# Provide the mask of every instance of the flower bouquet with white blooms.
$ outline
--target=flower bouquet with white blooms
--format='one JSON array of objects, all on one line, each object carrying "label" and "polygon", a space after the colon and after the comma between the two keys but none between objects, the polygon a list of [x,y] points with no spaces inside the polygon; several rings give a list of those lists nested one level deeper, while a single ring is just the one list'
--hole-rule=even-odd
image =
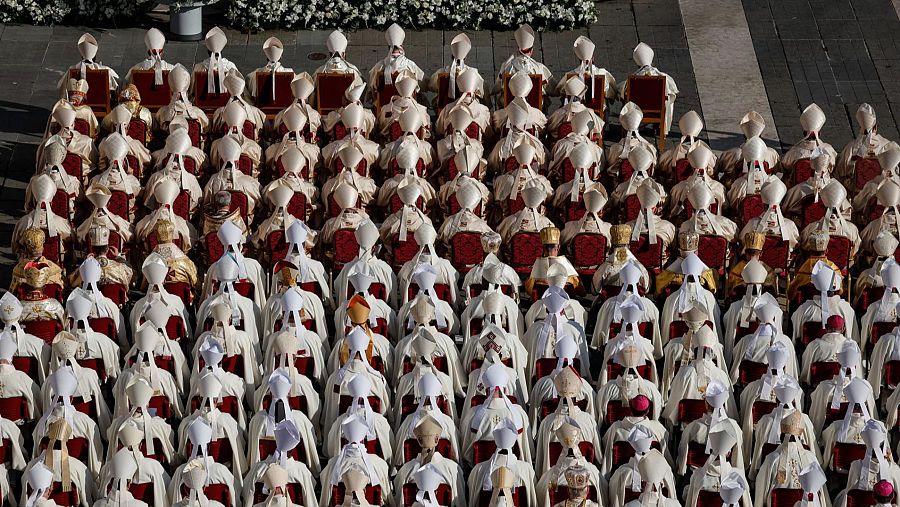
[{"label": "flower bouquet with white blooms", "polygon": [[394,22],[416,29],[513,29],[524,23],[543,30],[565,30],[588,25],[597,19],[593,0],[561,0],[553,2],[541,2],[534,0],[378,0],[364,2],[357,0],[312,0],[308,2],[298,2],[291,0],[272,0],[265,2],[250,0],[230,0],[227,4],[227,15],[234,25],[245,29],[256,30],[268,28],[299,29],[322,29],[339,28],[343,29],[382,28]]}]

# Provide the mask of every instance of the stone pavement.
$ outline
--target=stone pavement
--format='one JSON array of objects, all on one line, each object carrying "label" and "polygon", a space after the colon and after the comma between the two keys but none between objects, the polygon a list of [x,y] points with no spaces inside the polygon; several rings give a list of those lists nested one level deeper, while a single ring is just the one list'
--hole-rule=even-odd
[{"label": "stone pavement", "polygon": [[[741,104],[769,104],[775,124],[766,136],[775,146],[787,147],[801,135],[798,114],[809,102],[816,101],[830,117],[822,136],[839,149],[851,138],[856,128],[853,116],[859,102],[871,102],[878,112],[880,130],[892,139],[900,139],[893,111],[900,111],[900,44],[892,37],[900,28],[900,20],[891,0],[742,0],[744,16],[734,15],[731,23],[748,25],[750,37],[721,37],[721,48],[714,40],[716,29],[703,29],[720,21],[714,8],[699,9],[695,0],[611,0],[598,3],[598,22],[589,28],[571,32],[539,34],[536,53],[557,76],[575,65],[571,46],[577,35],[587,35],[597,44],[596,61],[622,80],[635,68],[630,53],[639,40],[648,43],[656,52],[656,66],[672,75],[679,87],[673,136],[677,136],[677,117],[692,109],[703,115],[706,106],[716,127],[717,149],[740,143],[739,114],[729,120],[718,113]],[[165,30],[165,22],[150,17],[140,26],[112,29],[92,29],[74,26],[37,27],[0,25],[0,265],[14,263],[7,240],[17,217],[23,213],[24,187],[34,170],[34,154],[56,95],[55,84],[65,69],[79,58],[75,42],[84,30],[94,33],[100,44],[98,59],[124,75],[128,67],[145,56],[144,29],[155,24]],[[228,30],[229,43],[224,52],[245,74],[265,62],[260,44],[274,34],[285,43],[283,61],[297,70],[312,71],[319,63],[327,32],[275,31],[248,35]],[[474,48],[468,60],[486,77],[494,74],[514,47],[512,32],[470,32]],[[443,65],[448,56],[447,45],[456,32],[423,31],[408,33],[406,53],[429,73]],[[385,53],[382,31],[364,30],[350,34],[349,59],[365,70]],[[207,55],[200,43],[168,42],[165,59],[189,66]],[[756,65],[765,86],[716,86],[716,74],[738,73],[742,65]],[[739,0],[710,2],[721,8],[739,8]],[[9,270],[0,270],[0,287],[6,284]],[[748,30],[743,26],[723,26],[721,31]],[[694,72],[704,77],[700,94]],[[617,105],[610,116],[610,124],[616,124]],[[218,14],[211,12],[208,21],[215,24]],[[684,24],[681,14],[692,16]]]}]

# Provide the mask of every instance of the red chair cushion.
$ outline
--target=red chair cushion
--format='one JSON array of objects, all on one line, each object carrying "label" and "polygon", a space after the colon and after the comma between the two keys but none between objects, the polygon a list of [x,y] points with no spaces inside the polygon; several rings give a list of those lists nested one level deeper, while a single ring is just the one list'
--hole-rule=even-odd
[{"label": "red chair cushion", "polygon": [[463,231],[455,234],[450,238],[451,262],[456,270],[464,273],[467,272],[474,266],[483,262],[485,254],[481,245],[481,234],[476,232]]},{"label": "red chair cushion", "polygon": [[630,249],[632,253],[645,268],[656,273],[658,273],[662,266],[663,244],[658,238],[656,244],[650,244],[647,234],[642,234],[638,239],[630,242]]},{"label": "red chair cushion", "polygon": [[851,258],[852,243],[850,241],[848,237],[832,235],[829,240],[827,248],[827,257],[844,272],[848,269]]},{"label": "red chair cushion", "polygon": [[788,241],[782,240],[780,236],[767,235],[765,241],[763,249],[760,256],[760,260],[771,268],[785,270],[787,269],[790,256],[790,245]]},{"label": "red chair cushion", "polygon": [[340,229],[334,233],[334,253],[335,269],[355,259],[359,253],[360,248],[355,236],[353,229]]},{"label": "red chair cushion", "polygon": [[216,231],[214,231],[209,233],[205,236],[206,260],[209,265],[219,260],[224,253],[224,247],[218,237]]},{"label": "red chair cushion", "polygon": [[31,417],[29,405],[27,398],[20,396],[15,397],[10,397],[0,398],[0,415],[5,419],[13,421],[12,422],[29,420]]},{"label": "red chair cushion", "polygon": [[852,462],[863,458],[867,447],[863,444],[837,442],[834,446],[832,461],[830,468],[836,471],[849,471]]},{"label": "red chair cushion", "polygon": [[639,200],[636,194],[630,194],[625,199],[625,208],[624,215],[622,221],[627,223],[636,219],[641,210],[641,205]]},{"label": "red chair cushion", "polygon": [[[365,487],[364,494],[365,498],[370,505],[383,505],[383,498],[381,486],[375,486],[369,485]],[[331,505],[336,507],[342,505],[345,495],[345,487],[343,483],[341,483],[335,486],[332,486]]]},{"label": "red chair cushion", "polygon": [[578,270],[580,274],[591,274],[605,261],[606,256],[607,238],[600,233],[581,233],[574,237],[570,246],[574,267]]},{"label": "red chair cushion", "polygon": [[752,219],[761,215],[765,211],[767,207],[759,194],[745,196],[741,203],[741,211],[740,215],[741,219],[741,225],[746,224]]},{"label": "red chair cushion", "polygon": [[803,493],[802,489],[774,488],[770,495],[772,507],[793,507],[801,500]]},{"label": "red chair cushion", "polygon": [[865,185],[867,183],[882,173],[882,169],[877,158],[855,158],[855,170],[854,172],[857,189],[862,189]]},{"label": "red chair cushion", "polygon": [[820,362],[815,362],[810,365],[810,381],[811,385],[816,385],[824,381],[832,379],[840,370],[840,362],[832,362],[818,361]]},{"label": "red chair cushion", "polygon": [[678,404],[678,420],[683,426],[702,417],[707,411],[707,405],[705,400],[697,400],[683,399]]},{"label": "red chair cushion", "polygon": [[543,245],[539,233],[535,232],[519,232],[512,237],[509,247],[509,258],[511,267],[520,273],[530,273],[535,260],[541,257],[543,250]]},{"label": "red chair cushion", "polygon": [[701,235],[699,239],[699,247],[697,253],[700,258],[710,269],[723,271],[727,262],[728,246],[728,242],[725,237],[713,235]]}]

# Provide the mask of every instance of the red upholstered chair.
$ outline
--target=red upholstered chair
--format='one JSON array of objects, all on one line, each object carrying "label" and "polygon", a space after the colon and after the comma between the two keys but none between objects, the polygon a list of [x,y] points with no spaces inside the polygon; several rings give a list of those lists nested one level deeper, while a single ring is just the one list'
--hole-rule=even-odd
[{"label": "red upholstered chair", "polygon": [[30,377],[36,379],[38,378],[39,366],[40,363],[39,359],[33,356],[14,356],[12,359],[12,363],[15,369],[26,374]]},{"label": "red upholstered chair", "polygon": [[639,200],[636,194],[630,194],[625,199],[625,204],[624,215],[621,219],[622,222],[629,222],[635,220],[641,210],[641,205]]},{"label": "red upholstered chair", "polygon": [[[207,449],[210,457],[217,463],[229,465],[233,463],[234,456],[229,439],[225,438],[221,438],[219,439],[213,440],[208,444]],[[186,455],[191,456],[193,449],[193,445],[189,440],[186,445]]]},{"label": "red upholstered chair", "polygon": [[[388,174],[385,176],[389,178],[399,174],[403,174],[403,170],[399,166],[398,161],[397,163],[396,159],[391,162]],[[416,164],[415,171],[418,176],[424,178],[426,175],[426,169],[423,159],[419,158]]]},{"label": "red upholstered chair", "polygon": [[754,427],[762,417],[772,412],[776,408],[777,404],[776,402],[762,400],[758,400],[753,403],[751,410],[751,417]]},{"label": "red upholstered chair", "polygon": [[690,468],[701,468],[706,462],[709,456],[706,452],[706,445],[703,443],[695,441],[690,441],[688,445],[687,459],[687,463]]},{"label": "red upholstered chair", "polygon": [[31,417],[31,410],[29,407],[29,403],[27,398],[23,396],[17,396],[13,397],[6,397],[0,398],[0,414],[3,418],[14,422],[21,421],[28,421]]},{"label": "red upholstered chair", "polygon": [[873,490],[852,489],[847,492],[846,499],[846,503],[847,507],[870,507],[875,505],[878,503],[875,498]]},{"label": "red upholstered chair", "polygon": [[[71,484],[70,492],[63,491],[63,487],[62,482],[54,481],[51,487],[49,498],[61,507],[74,507],[79,505],[79,492],[76,484]],[[26,489],[30,492],[31,488],[27,487]]]},{"label": "red upholstered chair", "polygon": [[826,331],[822,326],[821,321],[808,321],[803,323],[801,333],[801,345],[806,346],[814,340],[823,336]]},{"label": "red upholstered chair", "polygon": [[[204,493],[208,498],[208,499],[222,503],[226,507],[231,507],[233,504],[230,496],[229,487],[227,484],[217,483],[211,483],[203,488]],[[180,490],[183,497],[188,497],[190,492],[189,488],[186,485],[182,484]]]},{"label": "red upholstered chair", "polygon": [[[636,325],[640,334],[640,335],[645,337],[650,336],[651,331],[651,322],[641,322]],[[622,328],[622,322],[611,322],[609,329],[608,336],[611,337],[618,335]]]},{"label": "red upholstered chair", "polygon": [[[555,370],[558,360],[556,357],[547,357],[538,359],[535,364],[535,374],[532,379],[535,382],[540,379],[551,374]],[[572,365],[575,370],[579,370],[580,366],[580,360],[574,357]]]},{"label": "red upholstered chair", "polygon": [[[309,415],[308,403],[305,396],[288,396],[288,406],[293,410],[299,411]],[[272,401],[271,394],[266,394],[263,399],[263,409],[268,411]]]},{"label": "red upholstered chair", "polygon": [[[285,488],[287,493],[293,504],[298,505],[303,505],[304,495],[303,486],[299,483],[288,483]],[[254,483],[254,497],[253,501],[254,505],[265,502],[268,497],[268,493],[264,491],[264,484],[261,480]]]},{"label": "red upholstered chair", "polygon": [[[136,500],[142,501],[148,505],[154,505],[154,486],[152,482],[140,483],[131,481],[128,486],[128,490]],[[113,487],[111,483],[109,487]]]},{"label": "red upholstered chair", "polygon": [[186,220],[190,220],[190,202],[191,198],[189,190],[182,189],[176,198],[172,206],[172,211],[178,216]]},{"label": "red upholstered chair", "polygon": [[652,272],[658,274],[662,268],[663,248],[662,242],[658,238],[656,244],[650,244],[648,236],[642,233],[638,239],[630,242],[629,248],[632,253],[647,270]]},{"label": "red upholstered chair", "polygon": [[577,201],[573,202],[569,200],[566,200],[562,215],[565,222],[576,221],[582,219],[586,213],[586,209],[584,204],[583,195],[579,195]]},{"label": "red upholstered chair", "polygon": [[511,215],[516,213],[524,209],[524,202],[520,193],[515,199],[506,199],[506,214]]},{"label": "red upholstered chair", "polygon": [[279,261],[283,260],[286,256],[289,246],[285,240],[284,230],[275,230],[266,237],[266,247],[270,260],[273,265]]},{"label": "red upholstered chair", "polygon": [[88,323],[91,329],[99,333],[112,338],[117,335],[117,330],[115,321],[109,317],[88,317]]},{"label": "red upholstered chair", "polygon": [[357,257],[360,248],[353,229],[340,229],[334,233],[334,270],[339,271],[345,264],[350,262]]},{"label": "red upholstered chair", "polygon": [[703,489],[698,491],[697,507],[723,507],[724,502],[719,491],[716,491]]},{"label": "red upholstered chair", "polygon": [[400,241],[399,234],[394,234],[392,238],[392,244],[393,248],[392,255],[392,266],[396,272],[400,270],[405,263],[413,259],[418,252],[419,246],[411,232],[407,234],[407,241]]},{"label": "red upholstered chair", "polygon": [[127,129],[127,136],[145,145],[147,144],[147,134],[148,126],[144,121],[136,118],[133,118],[130,122]]},{"label": "red upholstered chair", "polygon": [[60,236],[54,236],[45,238],[43,255],[48,259],[58,264],[62,263],[61,244]]},{"label": "red upholstered chair", "polygon": [[866,346],[866,351],[867,355],[870,355],[881,336],[891,333],[896,326],[897,328],[897,323],[888,321],[878,321],[873,323],[868,342]]},{"label": "red upholstered chair", "polygon": [[123,191],[119,190],[111,190],[111,196],[107,207],[108,211],[126,220],[130,221],[129,214],[130,203],[131,197]]},{"label": "red upholstered chair", "polygon": [[[559,404],[560,400],[557,396],[557,398],[552,398],[546,399],[541,402],[541,406],[540,411],[541,417],[545,417],[555,411]],[[574,403],[582,410],[587,410],[588,401],[587,399],[580,399]]]},{"label": "red upholstered chair", "polygon": [[[595,450],[593,444],[589,441],[582,441],[578,443],[578,447],[583,457],[590,463],[594,462],[595,458]],[[557,441],[549,442],[548,451],[549,449],[549,463],[556,463],[563,450],[563,447],[561,443]]]},{"label": "red upholstered chair", "polygon": [[466,273],[473,267],[484,261],[484,252],[481,243],[481,234],[477,232],[463,231],[455,234],[450,238],[451,262],[455,269],[462,273]]},{"label": "red upholstered chair", "polygon": [[689,178],[695,171],[693,167],[691,167],[689,160],[686,158],[682,158],[676,162],[674,170],[674,176],[676,183],[683,181]]},{"label": "red upholstered chair", "polygon": [[80,156],[68,151],[63,161],[63,169],[70,175],[80,180],[83,178],[83,162]]},{"label": "red upholstered chair", "polygon": [[231,195],[230,211],[238,210],[242,218],[246,221],[249,215],[249,204],[247,195],[242,192],[230,190],[229,192]]},{"label": "red upholstered chair", "polygon": [[301,192],[295,192],[288,204],[287,209],[288,213],[302,220],[307,220],[310,211],[310,207],[307,201],[306,195]]},{"label": "red upholstered chair", "polygon": [[[344,413],[351,406],[353,399],[351,395],[341,395],[339,399],[339,412]],[[367,398],[373,411],[380,412],[381,406],[382,404],[381,399],[374,395],[367,396]],[[372,356],[372,363],[374,361],[377,356]],[[371,365],[376,369],[375,365]]]},{"label": "red upholstered chair", "polygon": [[877,158],[868,158],[864,157],[860,158],[854,157],[855,171],[854,170],[856,186],[858,190],[863,188],[867,183],[883,172]]},{"label": "red upholstered chair", "polygon": [[[382,490],[380,486],[367,485],[364,492],[365,499],[370,505],[377,506],[383,504],[383,499]],[[331,506],[336,507],[343,505],[343,500],[345,496],[345,487],[343,483],[341,483],[332,487],[331,502]]]},{"label": "red upholstered chair", "polygon": [[[185,282],[168,282],[164,284],[164,288],[171,294],[181,299],[186,305],[190,305],[192,290],[191,286]],[[172,336],[170,333],[170,339]]]},{"label": "red upholstered chair", "polygon": [[[89,447],[87,438],[82,437],[70,437],[66,443],[66,448],[70,456],[84,462],[88,459]],[[41,450],[46,450],[49,444],[49,437],[44,436],[41,440],[39,446]]]},{"label": "red upholstered chair", "polygon": [[23,328],[26,332],[39,338],[50,345],[55,337],[62,329],[62,324],[56,320],[35,320],[22,323]]},{"label": "red upholstered chair", "polygon": [[[258,446],[260,455],[260,460],[264,460],[275,454],[277,447],[274,438],[270,437],[260,438]],[[293,449],[288,452],[288,456],[298,461],[305,462],[305,443],[302,439]]]},{"label": "red upholstered chair", "polygon": [[900,384],[900,361],[893,360],[884,362],[882,378],[882,384],[890,388],[893,388]]},{"label": "red upholstered chair", "polygon": [[81,118],[75,118],[73,126],[74,130],[79,133],[86,136],[90,136],[90,124],[85,119]]},{"label": "red upholstered chair", "polygon": [[728,241],[725,237],[714,235],[700,235],[697,253],[700,258],[709,268],[717,271],[723,273],[727,264],[728,246]]},{"label": "red upholstered chair", "polygon": [[517,273],[526,275],[530,273],[534,263],[543,253],[543,247],[539,232],[518,232],[510,240],[508,257],[511,266]]},{"label": "red upholstered chair", "polygon": [[191,140],[192,146],[200,148],[202,140],[202,127],[198,119],[187,119],[187,131],[189,136]]},{"label": "red upholstered chair", "polygon": [[[607,380],[611,381],[625,374],[625,368],[611,359],[607,364]],[[650,364],[645,364],[637,367],[638,374],[645,379],[650,379],[652,375],[652,368]]]},{"label": "red upholstered chair", "polygon": [[819,220],[824,217],[826,210],[820,199],[817,203],[813,195],[810,195],[801,200],[802,213],[801,222],[802,224],[801,229],[809,224]]},{"label": "red upholstered chair", "polygon": [[759,379],[765,374],[768,367],[767,363],[762,363],[746,360],[742,360],[739,365],[739,384],[745,386],[754,381]]},{"label": "red upholstered chair", "polygon": [[[413,438],[403,441],[403,448],[404,462],[408,462],[415,458],[421,451],[421,447],[417,440]],[[438,442],[436,449],[443,456],[449,459],[458,459],[453,454],[452,444],[447,438],[441,438]]]},{"label": "red upholstered chair", "polygon": [[864,313],[865,311],[872,302],[879,300],[883,296],[884,292],[884,287],[869,287],[871,288],[864,289],[860,296],[860,310]]},{"label": "red upholstered chair", "polygon": [[574,266],[580,275],[593,275],[597,268],[605,261],[606,257],[607,238],[603,235],[598,233],[580,233],[575,236],[569,246]]},{"label": "red upholstered chair", "polygon": [[50,209],[57,215],[64,218],[68,218],[73,210],[71,208],[69,195],[64,190],[58,189],[54,195],[50,203]]},{"label": "red upholstered chair", "polygon": [[794,166],[793,170],[791,187],[792,186],[799,184],[810,178],[813,174],[813,172],[810,159],[805,158],[797,161]]},{"label": "red upholstered chair", "polygon": [[[473,396],[470,402],[470,407],[475,407],[482,404],[487,397],[483,394],[479,394]],[[516,396],[510,395],[506,395],[507,399],[513,404],[518,404]]]},{"label": "red upholstered chair", "polygon": [[770,492],[771,504],[772,507],[792,507],[801,500],[803,493],[803,489],[775,488]]},{"label": "red upholstered chair", "polygon": [[832,409],[829,404],[826,410],[826,414],[825,421],[823,427],[827,428],[831,423],[835,421],[843,418],[846,413],[848,405],[848,402],[842,402],[838,408]]},{"label": "red upholstered chair", "polygon": [[[476,465],[479,463],[489,460],[496,450],[497,449],[495,441],[489,440],[479,440],[473,443],[473,464]],[[521,451],[518,442],[513,447],[512,452],[517,458],[521,459]]]},{"label": "red upholstered chair", "polygon": [[622,161],[619,170],[619,175],[618,182],[621,183],[626,181],[632,177],[634,170],[630,163],[627,159]]},{"label": "red upholstered chair", "polygon": [[[443,483],[438,486],[435,491],[436,498],[434,499],[440,506],[448,507],[451,505],[454,495],[449,484]],[[407,483],[402,486],[402,492],[403,506],[408,507],[415,503],[415,497],[418,492],[418,486],[414,483]]]},{"label": "red upholstered chair", "polygon": [[826,252],[827,258],[833,262],[844,274],[848,270],[851,259],[852,244],[848,237],[831,235],[829,241]]},{"label": "red upholstered chair", "polygon": [[773,269],[787,270],[790,257],[790,245],[788,241],[782,240],[780,236],[767,235],[765,241],[763,249],[761,253],[760,260]]},{"label": "red upholstered chair", "polygon": [[865,456],[866,448],[865,444],[838,442],[834,444],[832,460],[829,466],[831,470],[842,473],[849,472],[852,462],[861,459]]},{"label": "red upholstered chair", "polygon": [[[450,215],[458,213],[461,209],[455,195],[451,195],[448,200],[448,206],[450,211]],[[483,217],[483,211],[482,204],[480,201],[471,212],[479,217]]]},{"label": "red upholstered chair", "polygon": [[707,405],[705,400],[699,400],[683,399],[678,404],[678,420],[680,424],[684,426],[693,421],[702,417],[707,411]]},{"label": "red upholstered chair", "polygon": [[224,254],[224,247],[218,237],[216,231],[206,234],[204,242],[206,253],[206,261],[209,265],[215,262]]},{"label": "red upholstered chair", "polygon": [[[419,402],[411,393],[402,397],[400,401],[401,409],[401,416],[404,417],[412,413],[417,409]],[[443,396],[439,396],[437,399],[438,408],[447,415],[452,416],[448,400]],[[444,357],[437,357],[432,359],[436,367],[441,371],[447,373],[447,359]],[[408,373],[413,370],[414,364],[407,358],[403,364],[403,370],[404,374]]]},{"label": "red upholstered chair", "polygon": [[740,207],[740,225],[746,225],[750,220],[759,216],[765,211],[767,207],[759,194],[745,196],[741,202]]},{"label": "red upholstered chair", "polygon": [[111,300],[120,307],[124,305],[128,301],[127,292],[127,287],[122,284],[114,283],[98,285],[101,292],[105,296]]},{"label": "red upholstered chair", "polygon": [[157,395],[150,398],[148,405],[149,410],[155,410],[157,416],[167,420],[171,420],[173,413],[171,402],[165,395]]},{"label": "red upholstered chair", "polygon": [[832,379],[840,370],[840,362],[833,362],[819,361],[811,364],[810,367],[810,381],[811,385],[816,385],[824,381]]},{"label": "red upholstered chair", "polygon": [[[399,211],[403,208],[403,203],[398,194],[394,193],[389,200],[388,207],[388,213],[391,214],[395,213]],[[426,211],[425,206],[424,200],[421,196],[417,198],[415,203],[415,207],[422,211]]]},{"label": "red upholstered chair", "polygon": [[615,422],[619,421],[631,415],[631,408],[620,400],[614,400],[607,403],[606,412],[604,422],[607,427],[611,425]]}]

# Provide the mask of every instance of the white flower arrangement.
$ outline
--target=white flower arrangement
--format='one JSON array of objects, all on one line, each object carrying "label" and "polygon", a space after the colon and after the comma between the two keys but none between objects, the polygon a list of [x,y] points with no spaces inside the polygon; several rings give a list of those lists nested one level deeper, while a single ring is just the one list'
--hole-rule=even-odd
[{"label": "white flower arrangement", "polygon": [[513,29],[524,23],[529,23],[536,29],[558,31],[589,25],[597,19],[593,0],[562,0],[549,4],[532,0],[391,0],[376,0],[365,2],[358,0],[311,0],[307,2],[290,2],[286,0],[272,0],[265,2],[250,0],[228,0],[226,14],[235,26],[249,30],[260,30],[268,28],[297,29],[321,29],[340,28],[346,30],[366,28],[382,28],[393,22],[415,29]]},{"label": "white flower arrangement", "polygon": [[49,24],[72,20],[89,20],[93,23],[110,21],[132,17],[150,8],[154,5],[150,0],[0,0],[0,22],[13,23]]},{"label": "white flower arrangement", "polygon": [[[597,16],[593,0],[559,0],[550,4],[536,0],[311,0],[304,2],[289,0],[225,0],[227,16],[235,27],[247,30],[260,30],[268,28],[297,29],[319,29],[340,28],[346,30],[369,28],[383,28],[394,22],[413,29],[489,29],[502,30],[513,29],[523,23],[530,23],[535,29],[555,31],[571,29],[593,23]],[[48,24],[74,20],[90,20],[94,23],[132,17],[153,6],[152,0],[0,0],[0,23],[15,23]]]}]

